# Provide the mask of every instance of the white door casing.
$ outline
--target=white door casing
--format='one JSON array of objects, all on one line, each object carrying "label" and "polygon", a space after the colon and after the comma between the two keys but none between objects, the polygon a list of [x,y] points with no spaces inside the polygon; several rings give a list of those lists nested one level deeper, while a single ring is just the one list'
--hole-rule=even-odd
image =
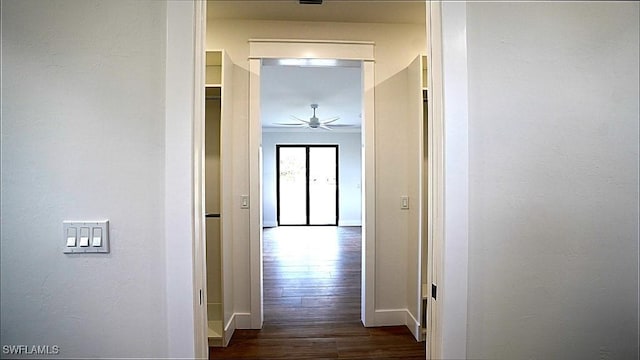
[{"label": "white door casing", "polygon": [[365,326],[373,326],[375,290],[374,275],[375,271],[375,177],[374,110],[374,43],[359,41],[332,41],[265,39],[250,39],[249,114],[250,214],[251,304],[251,328],[262,328],[263,317],[262,252],[262,132],[260,114],[260,73],[263,59],[334,59],[362,61],[363,84],[362,135],[363,153],[363,185],[362,274],[362,297],[361,320]]},{"label": "white door casing", "polygon": [[[363,255],[362,320],[365,325],[373,325],[374,306],[375,214],[374,107],[374,68],[373,43],[368,42],[272,40],[251,40],[249,126],[250,175],[251,307],[251,326],[257,328],[262,327],[262,230],[261,179],[262,175],[260,110],[259,95],[261,58],[343,58],[363,61],[363,214]],[[441,358],[445,345],[443,339],[441,313],[445,304],[439,304],[444,293],[442,252],[444,237],[444,149],[443,78],[441,1],[427,1],[426,7],[429,98],[428,134],[427,145],[431,155],[427,165],[428,189],[427,220],[430,225],[427,230],[429,241],[428,277],[439,286],[439,301],[430,301],[428,312],[428,346],[426,358]],[[197,301],[198,279],[202,272],[197,264],[200,250],[193,242],[198,242],[198,225],[193,223],[192,241],[193,273],[187,274],[179,254],[168,254],[167,271],[183,270],[176,278],[192,280],[193,318],[191,325],[198,327],[202,313]],[[206,33],[201,19],[206,23],[206,9],[193,9],[191,13],[183,12],[179,16],[186,21],[189,16],[194,32]],[[195,346],[191,348],[196,358],[206,358],[206,338],[200,330],[194,328],[194,333],[184,335],[188,338],[192,334]],[[199,186],[195,178],[192,187],[185,188],[179,184],[167,184],[168,193],[177,195],[190,193]],[[192,155],[198,151],[196,141],[200,136],[197,124],[193,124]],[[205,71],[193,63],[195,93],[201,88],[198,71]],[[179,313],[185,305],[169,303],[168,313],[175,312],[175,318],[181,317]],[[184,173],[179,169],[168,168],[166,172],[168,177],[182,177]],[[194,106],[197,114],[199,103],[180,98],[182,106]],[[196,41],[194,52],[198,57],[204,50],[204,43]],[[178,357],[186,355],[182,350],[170,347],[169,354]],[[183,56],[182,50],[171,48],[166,52],[172,56]],[[171,158],[180,149],[173,147],[168,150],[167,159]],[[172,78],[167,81],[167,89],[176,82]],[[361,53],[369,47],[369,55]],[[193,116],[193,122],[199,121],[198,116]],[[167,120],[169,126],[176,117],[171,117],[171,121]],[[465,346],[465,342],[459,342],[457,346]],[[175,218],[170,223],[175,228]],[[197,215],[191,212],[191,220]],[[189,163],[195,160],[190,157]]]}]

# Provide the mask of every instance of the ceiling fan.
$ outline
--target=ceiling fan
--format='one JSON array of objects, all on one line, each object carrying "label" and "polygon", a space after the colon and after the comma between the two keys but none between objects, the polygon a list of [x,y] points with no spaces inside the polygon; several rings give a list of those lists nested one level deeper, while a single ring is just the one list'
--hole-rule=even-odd
[{"label": "ceiling fan", "polygon": [[305,120],[292,115],[291,118],[298,121],[298,123],[274,123],[280,125],[302,127],[307,127],[312,129],[316,129],[320,128],[326,130],[332,130],[332,128],[341,127],[349,127],[352,125],[338,124],[333,123],[341,118],[335,117],[327,119],[321,120],[316,117],[316,109],[318,108],[318,104],[312,104],[310,105],[313,110],[313,114],[309,120]]}]

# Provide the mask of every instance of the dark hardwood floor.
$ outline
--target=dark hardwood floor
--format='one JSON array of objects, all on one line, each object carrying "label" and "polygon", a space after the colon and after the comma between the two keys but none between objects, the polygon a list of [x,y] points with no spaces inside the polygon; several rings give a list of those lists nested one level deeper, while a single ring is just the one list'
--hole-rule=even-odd
[{"label": "dark hardwood floor", "polygon": [[360,321],[361,229],[357,227],[278,227],[264,230],[264,324],[262,330],[236,330],[228,348],[210,348],[210,359],[335,359],[339,358],[366,359],[382,358],[425,359],[425,347],[423,342],[417,342],[405,326],[393,327],[365,328]]}]

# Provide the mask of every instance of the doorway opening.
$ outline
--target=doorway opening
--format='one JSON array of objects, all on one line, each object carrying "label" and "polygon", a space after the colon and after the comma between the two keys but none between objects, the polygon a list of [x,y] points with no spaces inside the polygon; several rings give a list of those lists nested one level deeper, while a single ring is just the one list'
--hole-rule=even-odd
[{"label": "doorway opening", "polygon": [[[375,205],[374,130],[373,81],[374,67],[372,42],[354,42],[304,41],[250,40],[249,121],[249,152],[257,156],[250,156],[250,227],[252,292],[251,297],[251,328],[261,328],[266,318],[265,303],[267,295],[281,290],[269,288],[265,255],[270,228],[300,230],[293,226],[278,227],[277,211],[275,154],[277,145],[339,145],[334,149],[338,154],[336,177],[337,196],[333,224],[325,220],[317,222],[335,226],[319,226],[314,229],[338,232],[345,226],[354,226],[359,234],[356,238],[360,245],[357,256],[359,260],[356,291],[358,295],[357,308],[358,322],[370,327],[374,320],[375,226]],[[337,117],[341,119],[331,123],[331,129],[309,126],[279,126],[275,123],[305,118],[309,115],[309,104],[320,104],[317,117],[323,119]],[[290,79],[298,80],[299,84],[284,86],[284,77],[277,77],[270,83],[264,80],[285,71],[297,72]],[[320,72],[313,82],[301,75],[301,73]],[[324,99],[316,97],[315,92],[324,89],[328,94]],[[335,105],[340,101],[348,103],[351,108],[343,113],[344,106]],[[355,91],[356,97],[340,93],[344,90]],[[344,83],[336,85],[327,79],[331,78]],[[313,224],[313,214],[310,210],[308,223]],[[350,78],[348,73],[356,74],[356,78]],[[308,204],[313,201],[311,190]],[[315,54],[315,58],[308,58],[309,53]],[[351,196],[351,200],[345,200],[345,196]]]},{"label": "doorway opening", "polygon": [[[363,137],[363,62],[355,60],[307,59],[296,61],[290,59],[270,58],[260,60],[260,102],[261,173],[262,241],[261,257],[263,288],[262,308],[264,324],[275,325],[328,322],[361,327],[363,263],[362,225]],[[314,126],[314,121],[327,121],[326,125]],[[309,103],[312,103],[313,115],[308,112]]]},{"label": "doorway opening", "polygon": [[304,225],[320,225],[337,226],[339,215],[339,168],[338,164],[339,158],[338,145],[284,145],[278,144],[276,148],[277,200],[277,220],[278,226]]},{"label": "doorway opening", "polygon": [[[311,40],[257,40],[249,39],[250,48],[249,59],[250,68],[248,74],[250,90],[249,105],[249,133],[241,131],[240,139],[247,133],[248,147],[248,175],[240,179],[239,190],[232,194],[232,199],[242,199],[242,209],[249,209],[248,220],[243,214],[241,223],[243,227],[249,221],[249,241],[247,255],[250,259],[249,291],[241,291],[250,297],[250,303],[242,302],[241,312],[233,313],[230,324],[242,328],[261,328],[263,319],[263,287],[262,260],[263,242],[262,233],[263,227],[261,185],[262,167],[263,145],[260,130],[260,101],[255,98],[259,93],[260,66],[263,60],[285,56],[289,58],[306,59],[311,55],[320,58],[349,58],[363,61],[363,67],[372,75],[363,79],[365,94],[369,99],[363,102],[363,117],[369,121],[369,126],[362,124],[368,129],[363,129],[362,138],[368,140],[362,144],[363,161],[370,165],[361,167],[371,175],[375,175],[373,158],[375,154],[373,124],[373,101],[374,85],[372,73],[374,67],[373,50],[363,56],[363,52],[351,50],[358,48],[372,47],[372,43],[353,41],[341,41],[335,42]],[[375,272],[374,262],[377,258],[375,252],[375,208],[373,200],[364,205],[366,194],[375,194],[375,176],[366,176],[362,176],[363,209],[368,209],[363,215],[362,265],[363,279],[362,297],[363,301],[361,312],[363,322],[375,323],[373,315],[392,315],[384,313],[376,314],[373,302],[376,298],[373,279]],[[372,283],[365,288],[365,274],[369,274]],[[352,55],[337,48],[348,49],[358,54]],[[320,48],[334,48],[329,53],[325,51],[316,51]],[[439,216],[440,212],[433,212],[429,210],[429,216]],[[243,229],[239,234],[240,239],[247,237]],[[247,190],[243,181],[245,178],[249,185]],[[368,304],[363,303],[366,298],[372,301]],[[247,269],[240,274],[243,280]],[[242,61],[246,58],[244,54],[240,53]],[[431,21],[428,11],[426,20]],[[206,42],[220,46],[217,42]],[[426,28],[430,35],[430,26]],[[430,188],[435,183],[429,182]],[[442,197],[435,196],[436,201]],[[376,199],[373,195],[368,199]],[[218,10],[216,14],[224,13]],[[439,156],[433,156],[437,161]]]}]

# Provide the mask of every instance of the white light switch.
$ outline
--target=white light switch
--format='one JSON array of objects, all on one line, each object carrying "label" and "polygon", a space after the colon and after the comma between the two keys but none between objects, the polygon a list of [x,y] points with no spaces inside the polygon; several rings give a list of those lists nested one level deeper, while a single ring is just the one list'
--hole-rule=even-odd
[{"label": "white light switch", "polygon": [[74,227],[69,227],[67,230],[66,246],[69,247],[76,247],[77,243],[77,229]]},{"label": "white light switch", "polygon": [[241,198],[241,208],[244,209],[248,209],[249,207],[249,196],[247,195],[242,195]]},{"label": "white light switch", "polygon": [[409,209],[409,197],[407,196],[402,196],[401,199],[401,209]]},{"label": "white light switch", "polygon": [[83,247],[88,247],[89,245],[89,228],[87,227],[84,227],[80,228],[80,246]]},{"label": "white light switch", "polygon": [[102,229],[98,227],[95,227],[91,230],[93,231],[92,240],[92,246],[95,247],[100,247],[102,243]]},{"label": "white light switch", "polygon": [[100,253],[109,253],[109,220],[100,220],[98,221],[63,221],[63,229],[64,245],[63,252],[67,254]]}]

